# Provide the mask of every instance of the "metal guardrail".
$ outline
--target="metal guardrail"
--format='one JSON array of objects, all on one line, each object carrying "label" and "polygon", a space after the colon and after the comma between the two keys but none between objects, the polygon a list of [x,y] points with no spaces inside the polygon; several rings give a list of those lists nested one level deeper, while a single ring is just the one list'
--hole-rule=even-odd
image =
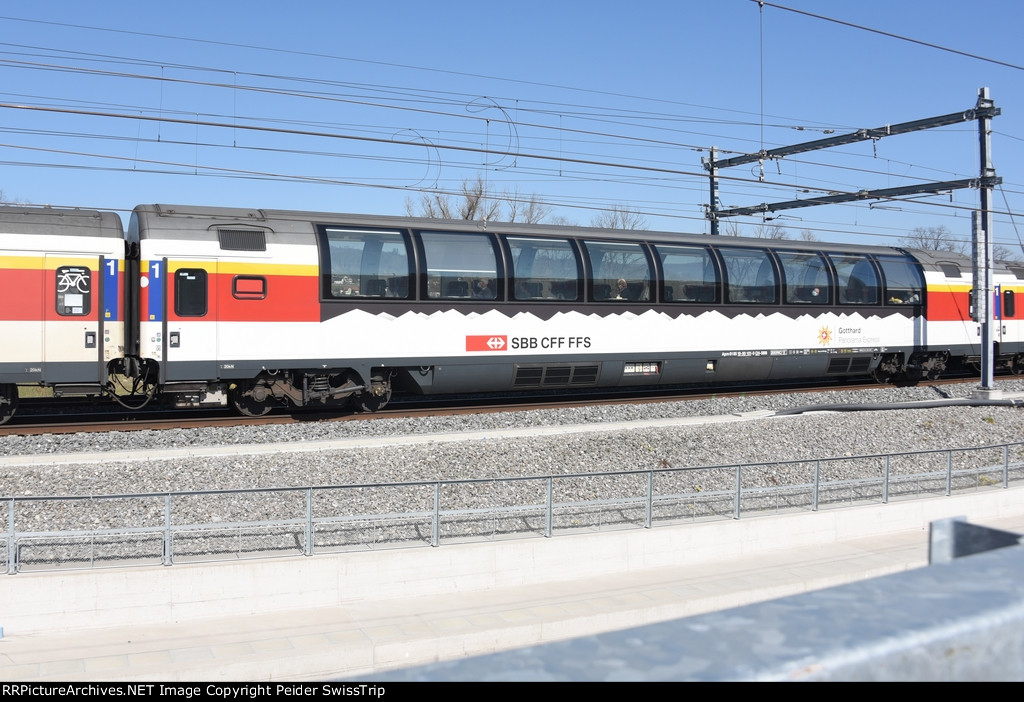
[{"label": "metal guardrail", "polygon": [[551,537],[557,532],[652,526],[718,519],[739,519],[745,515],[819,509],[973,490],[1008,488],[1011,482],[1024,480],[1024,442],[980,447],[680,468],[664,465],[650,469],[540,476],[343,485],[80,496],[18,496],[1,498],[0,511],[8,527],[0,551],[7,575],[26,570],[60,570],[275,557],[382,548],[440,546],[442,542],[500,538]]}]

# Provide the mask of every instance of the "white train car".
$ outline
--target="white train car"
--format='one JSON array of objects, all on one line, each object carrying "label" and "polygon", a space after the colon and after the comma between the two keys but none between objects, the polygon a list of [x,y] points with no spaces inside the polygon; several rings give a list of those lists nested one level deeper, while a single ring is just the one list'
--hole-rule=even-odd
[{"label": "white train car", "polygon": [[935,259],[892,248],[625,231],[315,213],[151,205],[135,208],[128,237],[138,237],[141,259],[139,355],[162,389],[186,404],[222,403],[228,397],[246,414],[261,414],[283,400],[297,406],[350,401],[367,410],[382,407],[395,390],[427,394],[663,384],[697,384],[870,374],[897,382],[937,376],[953,360],[979,353],[962,292]]},{"label": "white train car", "polygon": [[97,395],[105,393],[109,364],[125,356],[125,241],[121,221],[116,213],[42,208],[0,207],[0,392],[0,423],[8,419],[18,403],[18,384],[51,387],[56,395]]},{"label": "white train car", "polygon": [[[56,395],[111,395],[129,406],[159,394],[182,406],[234,404],[242,413],[259,415],[282,403],[297,406],[348,404],[370,411],[385,406],[393,391],[422,394],[655,385],[705,385],[799,378],[873,375],[882,382],[908,382],[937,377],[951,364],[981,364],[980,324],[971,318],[971,264],[961,256],[879,247],[560,227],[300,212],[149,205],[135,208],[127,232],[112,212],[0,207],[0,424],[13,414],[21,385],[49,386]],[[1024,373],[1024,322],[1014,300],[1024,287],[1024,266],[1000,265],[994,270],[994,355],[999,366]],[[109,382],[112,374],[134,379],[128,399]]]}]

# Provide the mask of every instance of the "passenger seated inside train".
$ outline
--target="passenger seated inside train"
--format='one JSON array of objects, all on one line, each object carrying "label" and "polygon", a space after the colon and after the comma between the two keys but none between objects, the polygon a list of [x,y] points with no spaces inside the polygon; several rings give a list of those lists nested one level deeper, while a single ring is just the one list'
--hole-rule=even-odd
[{"label": "passenger seated inside train", "polygon": [[489,279],[479,278],[473,281],[472,294],[474,298],[483,299],[495,299],[495,293],[491,286],[491,282]]}]

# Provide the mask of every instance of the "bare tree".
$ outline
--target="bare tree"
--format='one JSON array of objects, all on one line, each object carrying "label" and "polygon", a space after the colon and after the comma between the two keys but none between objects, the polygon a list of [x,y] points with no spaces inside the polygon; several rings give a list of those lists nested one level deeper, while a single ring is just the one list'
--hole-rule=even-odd
[{"label": "bare tree", "polygon": [[776,224],[768,224],[763,222],[754,227],[752,232],[746,233],[741,225],[733,219],[724,223],[720,230],[720,235],[735,237],[747,236],[764,239],[779,240],[788,238],[788,233],[784,226]]},{"label": "bare tree", "polygon": [[1001,245],[993,245],[993,257],[995,261],[1016,262],[1020,262],[1022,259],[1021,252],[1012,249]]},{"label": "bare tree", "polygon": [[[461,188],[461,197],[439,192],[422,193],[418,204],[410,198],[406,198],[406,213],[410,216],[419,216],[435,218],[496,221],[536,223],[542,221],[550,213],[550,207],[544,204],[537,195],[524,195],[517,189],[496,194],[490,192],[481,175],[477,174],[476,179],[463,181]],[[506,205],[507,215],[502,214],[502,205]]]},{"label": "bare tree", "polygon": [[502,204],[488,192],[482,176],[478,174],[475,180],[471,182],[469,180],[463,181],[462,188],[463,199],[459,208],[459,215],[462,220],[478,220],[491,221],[496,220]]},{"label": "bare tree", "polygon": [[536,194],[524,196],[517,187],[513,190],[503,192],[500,198],[506,205],[508,215],[506,221],[510,222],[539,223],[551,213],[551,207],[541,201]]},{"label": "bare tree", "polygon": [[646,218],[636,210],[620,205],[612,205],[611,208],[603,211],[592,219],[592,226],[599,228],[643,230],[648,229]]},{"label": "bare tree", "polygon": [[0,189],[0,204],[13,205],[22,205],[26,204],[24,200],[20,199],[14,199],[8,200],[4,191]]},{"label": "bare tree", "polygon": [[951,233],[944,225],[930,227],[917,227],[907,236],[900,240],[901,246],[935,252],[947,252],[961,254],[966,254],[969,250],[969,244]]},{"label": "bare tree", "polygon": [[731,220],[724,223],[720,229],[720,234],[723,236],[738,237],[742,236],[742,228],[740,224],[734,220]]},{"label": "bare tree", "polygon": [[818,241],[817,236],[809,229],[802,229],[800,237],[802,241],[810,242],[814,242]]},{"label": "bare tree", "polygon": [[754,230],[754,238],[776,240],[783,240],[788,238],[788,233],[785,227],[777,224],[768,224],[764,222],[756,226]]},{"label": "bare tree", "polygon": [[423,193],[420,197],[418,209],[411,198],[406,197],[406,211],[408,216],[418,216],[443,219],[453,219],[453,208],[450,196],[446,194],[434,192],[432,193]]}]

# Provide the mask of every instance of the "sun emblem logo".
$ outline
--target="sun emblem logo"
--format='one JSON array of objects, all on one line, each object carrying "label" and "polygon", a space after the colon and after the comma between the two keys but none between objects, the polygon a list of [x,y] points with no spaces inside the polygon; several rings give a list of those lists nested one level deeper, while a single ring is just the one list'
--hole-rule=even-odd
[{"label": "sun emblem logo", "polygon": [[820,328],[818,334],[818,341],[820,345],[827,345],[831,343],[832,339],[832,333],[829,327],[825,326]]}]

